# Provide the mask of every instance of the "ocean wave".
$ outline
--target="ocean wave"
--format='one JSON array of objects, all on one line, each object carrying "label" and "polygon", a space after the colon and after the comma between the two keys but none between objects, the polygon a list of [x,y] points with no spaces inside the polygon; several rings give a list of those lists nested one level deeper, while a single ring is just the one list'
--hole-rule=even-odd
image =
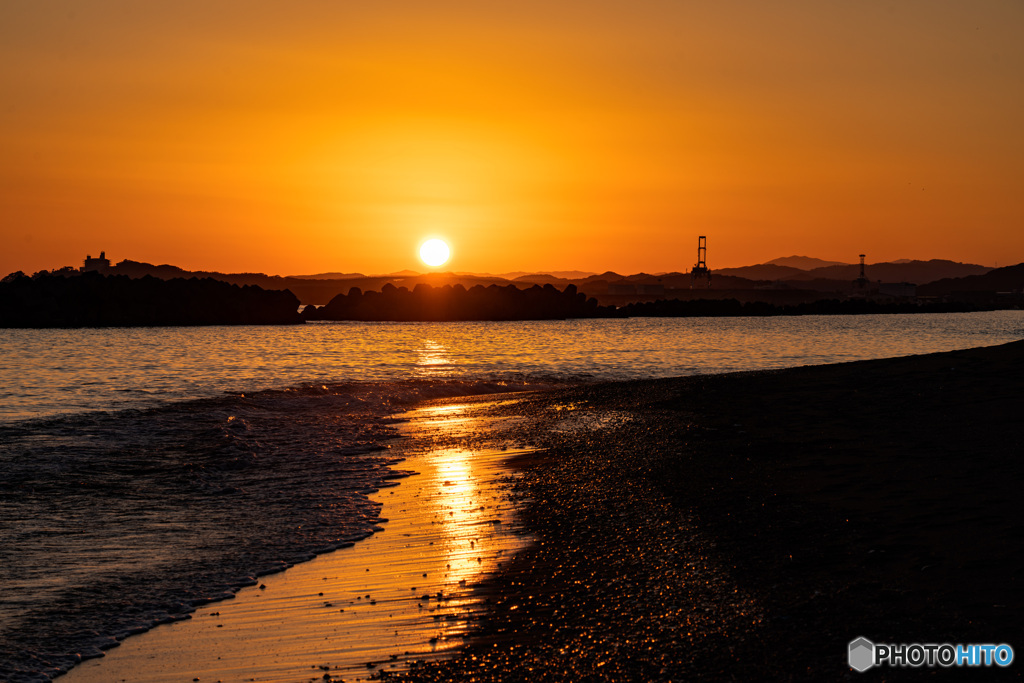
[{"label": "ocean wave", "polygon": [[133,634],[162,622],[184,618],[199,604],[227,597],[256,578],[366,537],[379,528],[379,506],[365,495],[404,475],[392,450],[394,414],[423,399],[549,389],[554,383],[490,378],[313,384],[169,403],[150,408],[74,413],[22,421],[0,428],[0,583],[0,680],[45,681]]}]

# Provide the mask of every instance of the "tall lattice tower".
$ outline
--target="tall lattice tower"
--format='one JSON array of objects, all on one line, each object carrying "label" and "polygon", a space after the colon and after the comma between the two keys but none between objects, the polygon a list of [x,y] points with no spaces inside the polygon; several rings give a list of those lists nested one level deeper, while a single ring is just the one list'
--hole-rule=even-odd
[{"label": "tall lattice tower", "polygon": [[860,264],[859,276],[853,283],[855,291],[863,292],[868,289],[869,281],[866,277],[865,268],[865,254],[859,254]]},{"label": "tall lattice tower", "polygon": [[691,289],[701,286],[706,288],[710,288],[711,280],[711,272],[706,263],[706,236],[698,236],[698,257],[697,262],[691,271]]}]

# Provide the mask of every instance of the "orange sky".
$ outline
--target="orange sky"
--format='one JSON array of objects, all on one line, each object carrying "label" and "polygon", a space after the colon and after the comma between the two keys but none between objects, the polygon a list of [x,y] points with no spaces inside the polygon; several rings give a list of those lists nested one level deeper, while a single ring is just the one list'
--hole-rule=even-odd
[{"label": "orange sky", "polygon": [[902,258],[942,258],[1001,266],[1024,261],[1024,8],[1018,0],[849,2],[804,1],[683,3],[677,0],[462,2],[224,1],[44,0],[0,3],[0,274],[79,264],[87,253],[221,271],[259,271],[279,274],[424,269],[415,252],[425,237],[442,236],[454,247],[449,269],[481,272],[568,269],[623,272],[685,270],[694,263],[697,234],[707,235],[711,268],[745,265],[795,253],[852,262],[863,252],[871,262]]}]

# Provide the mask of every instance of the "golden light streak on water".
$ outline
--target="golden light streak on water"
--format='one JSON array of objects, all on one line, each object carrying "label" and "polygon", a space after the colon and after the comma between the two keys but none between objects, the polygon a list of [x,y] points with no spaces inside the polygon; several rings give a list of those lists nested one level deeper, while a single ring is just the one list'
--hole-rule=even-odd
[{"label": "golden light streak on water", "polygon": [[421,346],[417,350],[417,368],[415,373],[417,377],[439,377],[449,375],[453,365],[445,346],[430,339],[424,339]]},{"label": "golden light streak on water", "polygon": [[468,402],[452,405],[431,405],[405,414],[402,443],[410,455],[400,466],[418,473],[371,496],[382,503],[383,531],[347,549],[331,552],[259,581],[265,588],[244,588],[235,599],[197,609],[191,620],[168,625],[128,639],[102,659],[88,661],[73,669],[64,679],[70,683],[106,683],[115,679],[144,683],[170,683],[184,680],[285,682],[319,679],[327,672],[336,680],[364,678],[375,670],[400,668],[409,659],[439,657],[463,644],[482,614],[484,597],[477,587],[529,540],[515,533],[515,512],[498,480],[507,474],[506,460],[530,450],[474,449],[448,446],[415,451],[442,438],[449,442],[470,434],[478,437],[488,429],[488,421],[471,415],[486,404]]}]

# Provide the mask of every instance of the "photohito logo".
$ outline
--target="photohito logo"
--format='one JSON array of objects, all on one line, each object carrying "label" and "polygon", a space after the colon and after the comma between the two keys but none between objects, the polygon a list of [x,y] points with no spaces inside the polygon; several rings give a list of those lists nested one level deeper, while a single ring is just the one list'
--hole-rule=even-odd
[{"label": "photohito logo", "polygon": [[859,672],[863,672],[874,666],[929,667],[939,666],[943,667],[960,666],[992,666],[1007,667],[1013,662],[1014,654],[1013,648],[1006,644],[921,644],[917,643],[905,644],[876,644],[864,637],[859,637],[849,643],[848,650],[848,662],[850,667]]}]

